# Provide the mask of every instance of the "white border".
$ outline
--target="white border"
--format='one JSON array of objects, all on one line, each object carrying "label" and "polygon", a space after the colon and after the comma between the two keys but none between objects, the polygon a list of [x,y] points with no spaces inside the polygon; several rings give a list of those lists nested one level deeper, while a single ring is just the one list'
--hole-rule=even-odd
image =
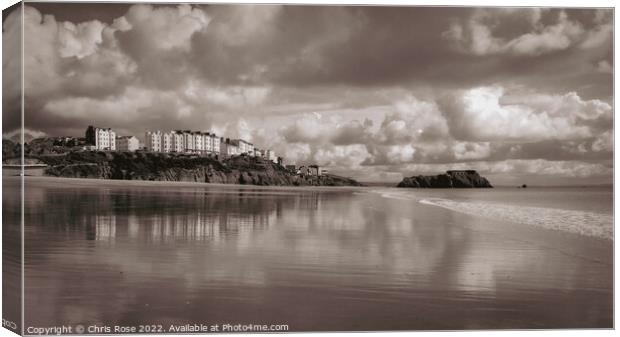
[{"label": "white border", "polygon": [[[298,0],[276,1],[255,0],[251,1],[237,1],[212,0],[201,3],[264,3],[316,4],[383,5],[430,6],[462,6],[473,7],[514,6],[525,7],[529,6],[538,7],[603,7],[614,8],[614,22],[615,20],[615,1],[603,0],[577,1],[571,0],[560,1],[556,0],[522,0],[517,3],[513,1],[483,0],[452,0],[448,1],[410,0],[368,1],[358,0],[359,1],[344,0],[336,1],[322,0],[302,1]],[[551,330],[517,331],[479,330],[474,331],[420,332],[413,331],[395,332],[377,332],[372,335],[385,336],[389,335],[396,336],[410,335],[421,336],[539,336],[608,336],[615,335],[615,331],[611,330]],[[136,3],[140,2],[153,3],[199,3],[199,1],[186,1],[144,0],[122,1],[118,0],[96,1],[84,1],[66,1],[70,2],[105,2]],[[614,323],[618,321],[619,315],[616,305],[618,301],[618,280],[614,278]],[[614,65],[619,64],[615,53],[618,40],[614,25]],[[344,333],[304,333],[304,335],[331,336],[338,336]],[[18,1],[2,0],[2,9],[9,7]],[[23,262],[24,236],[22,222],[22,287],[23,285]],[[0,336],[14,336],[14,334],[5,329],[0,329]],[[356,332],[352,333],[346,332],[346,336],[367,336],[367,333]],[[614,210],[618,207],[618,201],[615,197],[618,187],[614,184]],[[616,262],[619,261],[618,251],[614,249],[614,277]],[[22,64],[22,129],[23,125],[23,62]],[[614,98],[618,96],[615,72],[614,73]],[[619,166],[614,151],[614,168]],[[614,149],[618,147],[619,142],[614,137]],[[244,334],[244,336],[262,336],[265,334]],[[614,136],[617,125],[614,117]],[[22,330],[24,316],[22,304]],[[22,194],[22,215],[23,213],[23,192]],[[166,336],[188,336],[186,335],[170,335]],[[2,128],[2,123],[0,119],[0,132]],[[0,289],[3,282],[0,277]],[[1,230],[0,232],[0,249],[1,245]],[[22,143],[23,141],[23,128],[22,130]],[[159,336],[157,335],[143,335],[147,336]],[[615,110],[615,98],[614,100],[614,112]],[[615,169],[614,171],[614,181],[615,183]],[[287,333],[290,335],[299,333]],[[24,299],[22,292],[22,303]],[[2,193],[0,188],[0,198]]]}]

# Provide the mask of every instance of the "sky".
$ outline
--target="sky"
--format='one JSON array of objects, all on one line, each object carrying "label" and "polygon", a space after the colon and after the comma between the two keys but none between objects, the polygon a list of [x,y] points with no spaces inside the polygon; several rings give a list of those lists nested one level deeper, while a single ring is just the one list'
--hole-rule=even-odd
[{"label": "sky", "polygon": [[[613,10],[607,9],[331,6],[275,5],[188,5],[27,3],[24,12],[24,112],[27,137],[60,136],[82,136],[88,124],[113,128],[121,135],[134,135],[143,140],[145,130],[193,129],[214,132],[220,136],[246,139],[259,148],[271,148],[289,164],[319,164],[332,172],[365,181],[398,182],[405,176],[440,173],[448,169],[475,169],[498,185],[578,185],[611,183],[613,178]],[[22,61],[17,48],[3,48],[3,136],[14,136],[19,128],[19,81],[14,81]],[[3,46],[19,46],[19,10],[3,16]]]}]

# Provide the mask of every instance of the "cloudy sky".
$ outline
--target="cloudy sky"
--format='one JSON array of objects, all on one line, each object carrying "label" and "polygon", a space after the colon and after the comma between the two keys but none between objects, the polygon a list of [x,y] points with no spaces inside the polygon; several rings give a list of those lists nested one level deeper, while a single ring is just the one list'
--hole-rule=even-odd
[{"label": "cloudy sky", "polygon": [[[613,12],[609,9],[373,7],[246,5],[47,4],[28,3],[24,12],[25,125],[29,136],[82,136],[87,125],[94,124],[143,138],[146,129],[198,129],[249,140],[262,148],[272,148],[289,163],[317,163],[339,173],[365,181],[399,181],[404,175],[436,173],[452,168],[476,168],[496,184],[570,184],[611,183],[613,167],[613,46]],[[4,81],[3,121],[5,137],[19,127],[19,84],[8,77],[19,72],[20,56],[5,47],[3,58]],[[17,10],[3,19],[3,45],[18,44],[20,21]]]}]

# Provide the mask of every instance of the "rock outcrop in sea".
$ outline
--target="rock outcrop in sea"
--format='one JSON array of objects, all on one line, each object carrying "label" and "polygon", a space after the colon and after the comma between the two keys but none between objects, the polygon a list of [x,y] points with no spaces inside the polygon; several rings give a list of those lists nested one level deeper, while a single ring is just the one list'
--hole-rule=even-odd
[{"label": "rock outcrop in sea", "polygon": [[428,176],[418,175],[419,176],[405,177],[396,187],[423,188],[492,188],[492,186],[488,180],[480,175],[474,170],[454,170],[452,171],[448,171],[444,174]]}]

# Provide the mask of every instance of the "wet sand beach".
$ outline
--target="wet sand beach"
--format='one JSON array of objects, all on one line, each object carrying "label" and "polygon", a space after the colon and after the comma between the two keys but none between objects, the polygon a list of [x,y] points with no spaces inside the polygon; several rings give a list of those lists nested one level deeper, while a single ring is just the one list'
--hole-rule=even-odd
[{"label": "wet sand beach", "polygon": [[[170,324],[288,324],[291,331],[484,329],[613,328],[613,240],[496,219],[492,215],[479,216],[419,202],[421,198],[436,197],[462,201],[465,195],[380,188],[274,188],[63,179],[28,177],[26,181],[26,234],[25,281],[26,326],[58,324],[161,324],[167,329]],[[468,194],[469,201],[501,200],[506,191],[498,190]],[[611,200],[611,190],[576,191],[591,199]],[[586,211],[611,217],[611,207],[585,206]],[[18,179],[4,177],[5,191],[17,190]],[[561,201],[548,207],[574,204]],[[569,193],[560,190],[558,198]]]}]

